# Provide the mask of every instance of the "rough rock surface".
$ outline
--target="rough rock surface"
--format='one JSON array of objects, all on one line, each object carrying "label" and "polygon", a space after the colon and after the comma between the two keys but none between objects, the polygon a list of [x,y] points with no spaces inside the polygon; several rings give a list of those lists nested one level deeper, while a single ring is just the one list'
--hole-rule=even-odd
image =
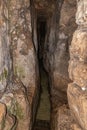
[{"label": "rough rock surface", "polygon": [[8,21],[7,19],[8,15],[8,11],[6,3],[4,1],[0,1],[0,91],[3,92],[7,84],[9,75],[10,68],[11,62],[9,49],[10,43],[9,44],[8,29]]},{"label": "rough rock surface", "polygon": [[86,16],[87,10],[86,12],[87,5],[87,1],[85,0],[80,0],[78,1],[77,2],[77,6],[76,21],[78,25],[79,25],[77,30],[75,32],[73,36],[72,42],[70,48],[70,53],[69,70],[69,75],[73,83],[69,84],[67,94],[68,92],[68,98],[69,104],[71,111],[71,112],[76,122],[77,123],[81,126],[82,130],[87,130],[87,112],[86,107],[87,109],[87,20]]},{"label": "rough rock surface", "polygon": [[[49,30],[47,33],[45,44],[44,61],[45,67],[49,74],[49,76],[51,80],[51,94],[54,99],[53,100],[54,103],[56,97],[58,101],[58,99],[66,102],[67,100],[66,92],[67,90],[68,83],[70,82],[68,74],[68,70],[69,52],[69,46],[71,42],[73,32],[74,32],[77,26],[76,27],[75,20],[76,6],[76,2],[74,1],[60,1],[62,2],[57,3],[59,2],[56,3],[56,8],[54,12],[53,16],[50,21],[51,21],[49,27],[50,25],[50,33],[48,34]],[[58,104],[58,102],[55,103]],[[73,9],[73,13],[72,11]],[[56,19],[55,17],[56,15]],[[62,94],[59,94],[60,93]]]},{"label": "rough rock surface", "polygon": [[86,130],[87,126],[87,110],[86,112],[87,104],[87,91],[83,90],[77,85],[75,83],[71,83],[70,85],[69,83],[68,92],[68,97],[71,110],[72,115],[75,119],[76,122],[79,123],[80,126],[84,129],[85,128]]},{"label": "rough rock surface", "polygon": [[79,126],[75,123],[73,119],[69,109],[67,104],[66,106],[65,104],[61,106],[60,106],[58,110],[56,112],[55,119],[53,123],[55,123],[51,126],[55,125],[54,126],[53,128],[50,129],[52,129],[56,128],[56,130],[81,130]]},{"label": "rough rock surface", "polygon": [[[42,50],[39,52],[42,52],[43,63],[45,68],[48,73],[49,77],[49,81],[51,98],[52,112],[50,113],[53,113],[51,119],[52,122],[58,123],[55,119],[56,113],[55,111],[58,110],[61,105],[67,102],[67,90],[68,84],[70,81],[68,73],[69,50],[69,46],[71,43],[73,33],[77,27],[76,23],[75,22],[76,4],[76,1],[74,0],[73,1],[67,0],[55,1],[55,3],[51,5],[55,7],[56,8],[51,8],[52,10],[51,14],[49,11],[49,7],[50,3],[48,6],[49,0],[45,1],[35,0],[35,4],[36,12],[33,12],[37,15],[33,14],[34,20],[33,26],[34,24],[34,29],[37,28],[37,25],[35,24],[35,20],[42,18],[44,22],[46,19],[47,25],[45,41],[44,45],[42,45]],[[34,31],[34,41],[36,49],[37,51],[38,49],[38,47],[36,42],[37,40],[35,33],[35,29]],[[57,130],[57,128],[58,127],[54,126],[52,128],[52,130]],[[53,123],[52,123],[52,125],[55,124]],[[51,0],[50,4],[52,2]],[[43,53],[42,51],[43,49]]]},{"label": "rough rock surface", "polygon": [[[17,80],[19,79],[15,79],[15,81],[12,85],[13,88],[9,90],[6,91],[0,100],[0,101],[4,106],[4,113],[1,113],[4,115],[0,118],[2,119],[1,126],[2,127],[4,127],[1,130],[5,129],[6,130],[9,128],[10,129],[24,130],[26,127],[26,130],[30,129],[29,128],[29,125],[31,120],[30,116],[31,118],[30,112],[31,110],[28,98],[28,93],[26,91],[26,87],[25,89],[22,83]],[[0,110],[2,110],[2,107],[0,107]],[[31,130],[31,127],[30,128]]]},{"label": "rough rock surface", "polygon": [[[70,81],[69,82],[68,69],[69,53],[69,46],[71,43],[72,35],[76,27],[75,20],[76,4],[76,2],[75,1],[69,2],[71,1],[64,1],[64,4],[63,2],[60,14],[59,27],[59,32],[57,32],[58,38],[56,47],[54,53],[54,62],[53,66],[54,66],[53,74],[54,84],[53,86],[57,88],[58,89],[59,89],[64,92],[66,92],[68,84]],[[69,10],[69,11],[66,10],[70,9]],[[73,14],[72,12],[73,9]],[[59,83],[58,81],[59,78]]]},{"label": "rough rock surface", "polygon": [[[55,109],[57,110],[61,104],[67,103],[67,90],[68,84],[70,81],[68,73],[69,50],[69,46],[71,42],[73,32],[74,32],[77,26],[75,22],[76,5],[76,1],[71,1],[67,0],[67,1],[56,3],[56,8],[54,12],[53,16],[50,21],[51,21],[49,27],[50,25],[50,34],[47,34],[45,44],[44,61],[45,67],[48,72],[50,79],[51,94],[52,112],[53,114],[51,120],[54,122],[54,119],[57,124],[58,123],[55,119],[55,115],[56,115]],[[53,129],[53,130],[57,130],[57,129],[56,125]],[[56,15],[56,19],[55,17]]]},{"label": "rough rock surface", "polygon": [[[54,0],[35,0],[34,8],[33,6],[32,9],[33,13],[32,17],[33,33],[31,26],[31,15],[30,11],[31,9],[29,0],[1,0],[0,3],[0,130],[31,130],[35,115],[37,105],[37,101],[39,97],[39,79],[37,59],[38,48],[37,31],[37,19],[41,18],[45,19],[46,25],[47,23],[45,42],[42,48],[42,55],[44,66],[49,76],[50,93],[52,106],[51,125],[52,130],[87,130],[87,0],[77,0],[77,14],[76,11],[76,0],[56,0],[54,3]],[[71,115],[69,108],[62,104],[67,104],[67,93],[68,97],[69,104],[71,111]],[[76,14],[76,22],[78,25],[78,27],[74,34],[73,33],[76,28],[75,19],[75,12]],[[32,33],[33,34],[34,46],[32,40]],[[70,47],[70,57],[69,54],[69,45]],[[68,60],[69,61],[69,70],[68,68]],[[72,83],[68,84],[72,79]],[[68,76],[68,69],[70,74]],[[66,90],[68,85],[68,91]],[[73,39],[72,40],[72,35],[73,35]]]},{"label": "rough rock surface", "polygon": [[[0,111],[3,113],[0,113],[0,124],[1,130],[15,129],[16,130],[31,130],[35,115],[37,103],[39,86],[38,83],[38,72],[37,61],[35,53],[34,46],[32,40],[31,18],[30,9],[30,4],[29,0],[21,0],[23,1],[17,0],[3,0],[5,1],[0,1],[0,100],[1,104]],[[2,107],[3,107],[3,111],[2,111]]]}]

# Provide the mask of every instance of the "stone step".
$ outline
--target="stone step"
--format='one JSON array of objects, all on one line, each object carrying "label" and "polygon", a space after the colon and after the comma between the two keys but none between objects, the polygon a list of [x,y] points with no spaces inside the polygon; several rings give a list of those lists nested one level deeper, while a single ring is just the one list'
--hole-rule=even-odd
[{"label": "stone step", "polygon": [[36,120],[35,125],[33,130],[50,130],[50,122],[49,121],[41,120]]}]

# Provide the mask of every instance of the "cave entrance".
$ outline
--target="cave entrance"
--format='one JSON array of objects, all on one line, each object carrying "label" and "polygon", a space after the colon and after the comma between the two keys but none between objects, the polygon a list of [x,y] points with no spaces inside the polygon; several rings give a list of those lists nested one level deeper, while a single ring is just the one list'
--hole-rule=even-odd
[{"label": "cave entrance", "polygon": [[50,128],[50,101],[49,86],[49,80],[48,75],[44,67],[43,61],[44,51],[45,39],[47,31],[47,22],[46,18],[39,17],[37,20],[37,34],[38,50],[38,58],[39,64],[40,80],[40,96],[38,108],[36,116],[35,126],[34,130],[49,130]]}]

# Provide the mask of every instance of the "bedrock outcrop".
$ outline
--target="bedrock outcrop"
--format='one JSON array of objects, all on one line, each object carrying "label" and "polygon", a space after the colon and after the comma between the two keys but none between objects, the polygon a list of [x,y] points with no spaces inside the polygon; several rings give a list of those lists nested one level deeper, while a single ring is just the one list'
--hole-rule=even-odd
[{"label": "bedrock outcrop", "polygon": [[52,127],[51,128],[52,130],[56,130],[59,129],[55,126],[55,122],[56,124],[58,123],[56,119],[56,114],[60,106],[67,103],[67,91],[68,83],[72,82],[71,81],[69,78],[68,70],[69,60],[69,47],[71,43],[72,37],[72,36],[74,32],[77,27],[76,23],[75,23],[76,5],[76,1],[72,1],[66,0],[68,1],[57,1],[55,5],[55,9],[52,16],[49,20],[49,24],[46,36],[44,48],[44,65],[48,73],[49,77],[50,86],[51,100],[52,110],[52,114],[51,121],[54,123],[51,123]]},{"label": "bedrock outcrop", "polygon": [[[0,130],[31,130],[34,121],[37,108],[38,101],[39,95],[39,85],[40,87],[39,79],[38,64],[37,55],[40,51],[42,60],[44,67],[48,74],[51,106],[51,130],[87,130],[87,0],[77,0],[77,14],[76,11],[76,0],[58,0],[54,1],[44,0],[40,1],[40,0],[31,1],[27,0],[1,0],[0,3]],[[46,23],[46,29],[44,43],[42,46],[42,51],[37,49],[40,49],[38,42],[39,41],[37,28],[40,27],[41,22]],[[75,13],[76,15],[76,23],[75,20]],[[69,106],[67,105],[69,101]]]},{"label": "bedrock outcrop", "polygon": [[35,53],[34,46],[32,40],[31,16],[30,9],[30,4],[29,0],[21,0],[23,1],[17,0],[3,0],[5,1],[0,1],[0,106],[1,104],[0,111],[0,130],[14,129],[17,130],[31,130],[35,115],[37,103],[39,86],[38,84],[39,82],[37,59]]},{"label": "bedrock outcrop", "polygon": [[86,15],[87,11],[86,12],[87,5],[87,1],[85,0],[79,0],[81,1],[77,1],[77,9],[76,18],[76,22],[78,25],[78,27],[73,36],[72,42],[70,48],[70,53],[69,70],[69,75],[72,81],[73,81],[68,87],[68,98],[69,104],[71,111],[72,114],[76,122],[80,126],[82,130],[87,130],[87,109],[86,111],[87,103],[87,19]]}]

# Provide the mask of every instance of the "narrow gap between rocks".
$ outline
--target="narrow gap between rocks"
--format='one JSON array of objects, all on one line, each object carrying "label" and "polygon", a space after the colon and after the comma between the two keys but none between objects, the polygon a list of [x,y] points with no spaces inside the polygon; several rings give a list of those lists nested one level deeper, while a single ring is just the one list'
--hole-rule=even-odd
[{"label": "narrow gap between rocks", "polygon": [[40,80],[40,96],[38,108],[36,116],[35,127],[34,125],[34,130],[49,130],[50,128],[49,129],[50,125],[50,100],[49,85],[49,80],[48,75],[44,67],[43,62],[44,49],[45,39],[47,28],[47,22],[45,18],[38,18],[37,21],[37,37],[38,41],[37,39],[38,43],[38,60],[39,64]]}]

